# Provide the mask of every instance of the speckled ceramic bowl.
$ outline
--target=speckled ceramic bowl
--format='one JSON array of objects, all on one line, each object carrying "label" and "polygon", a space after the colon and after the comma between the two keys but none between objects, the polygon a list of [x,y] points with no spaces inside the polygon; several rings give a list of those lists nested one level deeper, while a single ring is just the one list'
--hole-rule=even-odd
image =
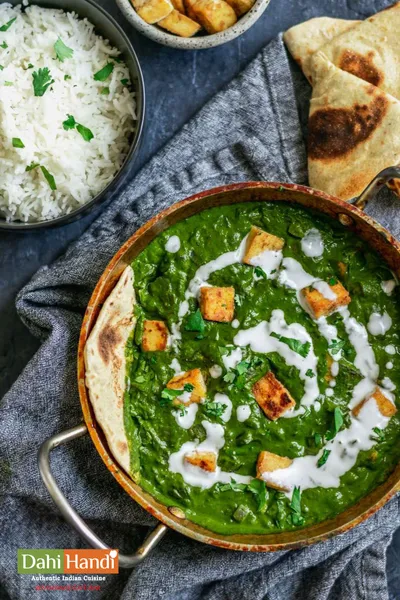
[{"label": "speckled ceramic bowl", "polygon": [[145,36],[163,45],[181,49],[189,49],[194,50],[211,48],[223,44],[232,40],[241,35],[254,24],[268,7],[270,0],[257,0],[252,8],[244,15],[238,19],[237,23],[224,31],[216,34],[206,34],[202,33],[190,38],[184,38],[167,32],[156,25],[151,25],[145,22],[136,12],[130,0],[116,0],[123,14],[134,27]]}]

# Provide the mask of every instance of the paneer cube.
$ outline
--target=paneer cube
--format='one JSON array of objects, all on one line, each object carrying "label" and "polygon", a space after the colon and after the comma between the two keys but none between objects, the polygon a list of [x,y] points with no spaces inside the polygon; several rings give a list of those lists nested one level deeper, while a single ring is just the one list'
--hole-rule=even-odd
[{"label": "paneer cube", "polygon": [[[200,369],[196,368],[174,377],[167,383],[167,388],[177,390],[183,390],[183,395],[185,392],[185,384],[190,384],[186,386],[191,391],[186,393],[187,399],[183,401],[186,405],[194,403],[198,403],[206,396],[207,388],[203,376]],[[175,404],[181,404],[183,399],[176,399]],[[192,385],[193,389],[190,389]]]},{"label": "paneer cube", "polygon": [[208,33],[216,33],[224,30],[236,23],[237,19],[236,13],[230,5],[223,0],[185,0],[186,11],[189,17],[198,22],[205,28]]},{"label": "paneer cube", "polygon": [[230,6],[234,9],[238,17],[239,17],[246,13],[251,9],[255,2],[255,0],[226,0]]},{"label": "paneer cube", "polygon": [[381,414],[386,417],[392,417],[397,412],[397,408],[390,399],[386,397],[377,386],[372,394],[371,394],[357,405],[352,411],[354,416],[358,416],[363,406],[368,402],[374,399],[376,403]]},{"label": "paneer cube", "polygon": [[153,24],[158,22],[166,17],[171,13],[174,8],[170,0],[132,0],[132,3],[136,11],[143,20],[149,24]]},{"label": "paneer cube", "polygon": [[266,485],[272,488],[282,491],[287,491],[290,489],[285,486],[272,481],[268,479],[268,473],[289,467],[292,463],[292,460],[286,457],[283,457],[267,451],[261,451],[258,457],[256,469],[256,477],[261,480],[265,481]]},{"label": "paneer cube", "polygon": [[252,259],[266,251],[277,251],[283,248],[285,241],[281,238],[266,232],[256,226],[252,226],[247,239],[245,254],[243,262],[250,265],[252,264]]},{"label": "paneer cube", "polygon": [[217,464],[217,457],[215,452],[209,451],[204,451],[196,450],[188,454],[186,454],[184,458],[185,461],[206,471],[211,472],[215,472]]},{"label": "paneer cube", "polygon": [[183,0],[171,0],[172,3],[174,8],[182,14],[186,14],[186,12],[184,2]]},{"label": "paneer cube", "polygon": [[168,330],[166,325],[163,321],[153,320],[145,320],[143,324],[143,332],[141,346],[143,351],[147,352],[150,351],[161,351],[165,350],[168,344]]},{"label": "paneer cube", "polygon": [[349,293],[340,282],[337,282],[333,285],[328,285],[333,294],[331,299],[325,296],[318,290],[310,287],[304,289],[300,292],[303,298],[306,308],[315,319],[325,316],[328,316],[340,307],[343,307],[347,305],[352,301]]},{"label": "paneer cube", "polygon": [[234,303],[235,291],[233,287],[202,287],[200,290],[200,308],[203,318],[207,320],[219,322],[229,322],[233,320],[234,314]]},{"label": "paneer cube", "polygon": [[182,37],[190,37],[194,35],[201,29],[201,25],[196,22],[185,15],[181,13],[174,9],[167,17],[158,22],[159,26],[173,33]]},{"label": "paneer cube", "polygon": [[287,389],[279,382],[271,371],[270,371],[254,384],[252,390],[256,400],[260,407],[268,418],[273,421],[277,419],[290,409],[295,407],[295,401],[291,396]]}]

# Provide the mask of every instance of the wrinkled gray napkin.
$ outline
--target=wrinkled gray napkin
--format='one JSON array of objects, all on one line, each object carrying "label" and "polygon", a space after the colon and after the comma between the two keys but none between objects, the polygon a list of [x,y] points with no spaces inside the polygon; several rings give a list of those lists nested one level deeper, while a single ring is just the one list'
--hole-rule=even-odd
[{"label": "wrinkled gray napkin", "polygon": [[[146,166],[133,183],[57,262],[41,269],[19,295],[17,303],[21,318],[42,341],[42,346],[3,401],[0,412],[0,566],[4,597],[23,600],[41,598],[44,592],[35,591],[30,577],[16,575],[16,548],[45,547],[71,548],[83,546],[81,540],[59,516],[40,479],[36,464],[36,453],[41,442],[47,437],[79,423],[82,419],[76,384],[76,348],[82,316],[94,285],[111,257],[125,240],[142,224],[161,209],[197,191],[232,182],[257,179],[306,182],[306,160],[298,107],[303,116],[309,93],[308,85],[296,70],[292,75],[282,40],[272,42],[241,75],[219,94]],[[162,598],[169,600],[222,599],[237,600],[352,599],[385,600],[387,596],[385,553],[393,532],[400,523],[398,499],[394,499],[367,522],[344,535],[299,551],[264,554],[231,552],[200,544],[170,531],[152,554],[135,570],[108,577],[96,597],[109,600],[115,598],[142,600]],[[56,451],[52,463],[60,485],[73,505],[107,543],[126,552],[133,551],[154,521],[121,490],[101,461],[89,439],[85,437]],[[370,209],[386,226],[394,226],[394,201],[388,193]],[[76,598],[92,598],[92,593],[78,592]],[[62,598],[64,593],[51,592],[51,598]]]}]

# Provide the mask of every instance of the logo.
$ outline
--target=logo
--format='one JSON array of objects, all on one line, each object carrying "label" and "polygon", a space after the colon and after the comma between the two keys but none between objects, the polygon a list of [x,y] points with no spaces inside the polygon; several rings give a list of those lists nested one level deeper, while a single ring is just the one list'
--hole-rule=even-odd
[{"label": "logo", "polygon": [[18,549],[18,574],[116,574],[119,572],[118,556],[118,550],[114,549],[99,550],[87,549]]}]

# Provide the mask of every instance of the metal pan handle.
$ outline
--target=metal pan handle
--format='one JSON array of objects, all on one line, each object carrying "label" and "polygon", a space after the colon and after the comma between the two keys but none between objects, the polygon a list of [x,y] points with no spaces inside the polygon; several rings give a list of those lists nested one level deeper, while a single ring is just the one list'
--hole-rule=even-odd
[{"label": "metal pan handle", "polygon": [[[89,527],[81,518],[72,507],[58,486],[52,474],[50,466],[50,452],[58,446],[78,438],[86,434],[88,430],[85,424],[81,424],[49,438],[41,445],[38,454],[38,464],[41,477],[51,496],[61,513],[66,520],[81,536],[91,547],[98,549],[110,549]],[[137,551],[130,555],[119,554],[119,566],[123,568],[132,568],[142,561],[152,550],[158,543],[166,533],[167,528],[164,524],[160,523],[151,531]]]},{"label": "metal pan handle", "polygon": [[376,194],[381,188],[384,185],[393,179],[400,179],[400,167],[393,166],[385,169],[378,173],[368,186],[364,190],[359,197],[352,201],[351,204],[352,204],[363,211],[366,205]]}]

